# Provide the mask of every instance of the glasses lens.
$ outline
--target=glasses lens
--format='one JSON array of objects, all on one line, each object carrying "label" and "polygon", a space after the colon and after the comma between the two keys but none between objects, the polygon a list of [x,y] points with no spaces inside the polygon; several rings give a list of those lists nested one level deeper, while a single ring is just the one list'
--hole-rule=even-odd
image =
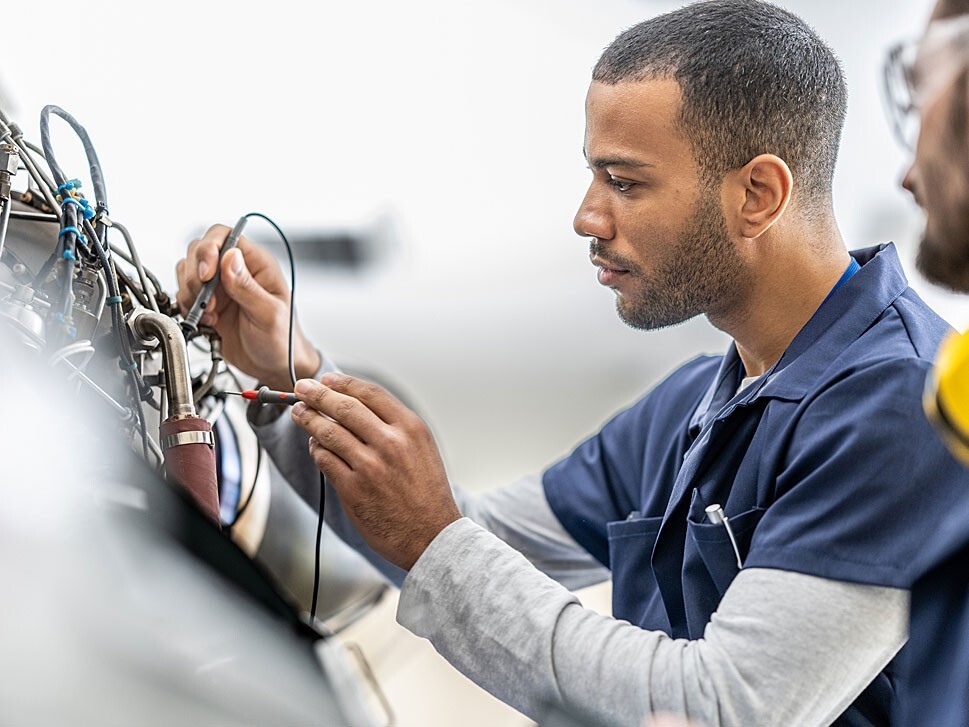
[{"label": "glasses lens", "polygon": [[912,81],[912,71],[916,48],[913,43],[895,45],[889,52],[884,68],[884,96],[888,118],[897,139],[902,146],[910,151],[914,149],[917,140],[919,127],[919,116]]}]

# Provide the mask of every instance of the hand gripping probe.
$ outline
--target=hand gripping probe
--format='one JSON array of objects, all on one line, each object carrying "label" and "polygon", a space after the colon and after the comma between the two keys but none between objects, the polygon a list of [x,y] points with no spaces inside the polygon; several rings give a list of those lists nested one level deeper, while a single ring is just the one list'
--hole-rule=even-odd
[{"label": "hand gripping probe", "polygon": [[247,222],[247,216],[243,216],[238,221],[226,239],[220,251],[219,258],[215,273],[211,279],[203,284],[189,312],[181,324],[187,337],[197,332],[199,321],[205,310],[220,281],[221,275],[221,264],[225,254],[237,245]]}]

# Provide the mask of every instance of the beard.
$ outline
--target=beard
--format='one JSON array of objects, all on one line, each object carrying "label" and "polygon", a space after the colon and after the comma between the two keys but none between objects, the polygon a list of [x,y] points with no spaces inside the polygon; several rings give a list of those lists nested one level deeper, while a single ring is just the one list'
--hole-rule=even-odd
[{"label": "beard", "polygon": [[969,223],[960,234],[933,235],[927,230],[920,244],[916,258],[916,267],[928,280],[955,292],[969,293]]},{"label": "beard", "polygon": [[703,313],[708,313],[728,306],[746,287],[748,273],[728,234],[722,211],[717,203],[718,196],[711,193],[702,195],[693,212],[691,225],[670,242],[668,258],[648,276],[634,261],[610,254],[597,239],[590,244],[590,251],[618,269],[626,270],[636,281],[635,289],[627,295],[616,294],[616,310],[621,320],[631,327],[642,330],[653,330],[678,324]]},{"label": "beard", "polygon": [[952,95],[948,97],[948,105],[943,124],[924,140],[920,137],[916,163],[922,166],[916,197],[927,213],[926,228],[917,253],[916,266],[929,280],[956,292],[969,292],[969,178],[966,171],[969,160],[965,151],[965,140],[969,131],[969,98],[965,91],[969,78],[969,71],[963,71]]}]

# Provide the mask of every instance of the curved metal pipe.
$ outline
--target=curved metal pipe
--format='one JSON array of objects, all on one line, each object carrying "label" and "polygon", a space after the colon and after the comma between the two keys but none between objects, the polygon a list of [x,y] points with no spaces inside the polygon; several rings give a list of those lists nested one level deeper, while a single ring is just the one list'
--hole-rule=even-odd
[{"label": "curved metal pipe", "polygon": [[157,339],[161,346],[163,354],[166,388],[170,405],[171,419],[178,419],[196,416],[184,335],[176,322],[166,315],[145,309],[138,309],[131,314],[128,322],[137,337],[144,343]]}]

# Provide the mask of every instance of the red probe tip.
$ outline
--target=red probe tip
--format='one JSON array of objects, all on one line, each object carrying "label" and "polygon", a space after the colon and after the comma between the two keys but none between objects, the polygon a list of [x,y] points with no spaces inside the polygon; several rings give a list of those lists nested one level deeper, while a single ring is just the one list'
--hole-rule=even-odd
[{"label": "red probe tip", "polygon": [[257,400],[258,392],[254,390],[246,390],[241,393],[242,397],[248,400]]}]

